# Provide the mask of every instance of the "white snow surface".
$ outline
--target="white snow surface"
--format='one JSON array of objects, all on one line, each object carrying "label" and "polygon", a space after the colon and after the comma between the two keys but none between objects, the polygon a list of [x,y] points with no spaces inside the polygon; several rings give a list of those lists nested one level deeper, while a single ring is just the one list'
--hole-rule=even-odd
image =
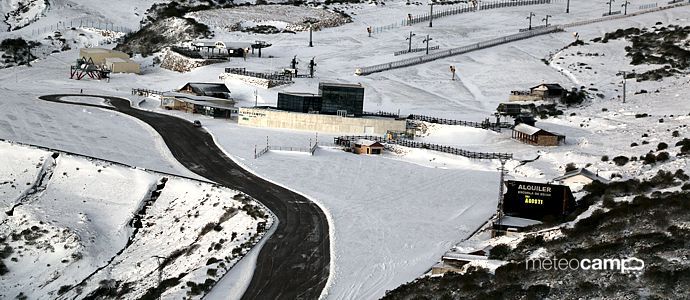
[{"label": "white snow surface", "polygon": [[[4,295],[14,296],[21,294],[33,299],[86,296],[105,281],[128,283],[129,298],[136,298],[159,284],[158,280],[180,278],[162,297],[178,298],[192,296],[186,282],[204,283],[207,279],[218,280],[265,234],[256,228],[261,221],[268,229],[273,224],[270,217],[252,217],[242,209],[244,205],[256,206],[256,202],[234,191],[204,182],[163,175],[110,163],[61,153],[56,159],[44,159],[52,152],[1,142],[0,149],[1,157],[16,158],[25,157],[31,162],[43,160],[45,175],[31,185],[31,191],[24,197],[15,199],[2,197],[2,211],[8,211],[12,207],[13,214],[4,216],[0,234],[8,238],[1,244],[14,248],[4,262],[10,272],[0,277],[0,289]],[[0,176],[24,181],[27,173],[15,171],[29,166],[23,161],[0,166]],[[77,289],[66,289],[83,281],[82,292]],[[157,199],[152,199],[151,194],[155,189],[161,192]],[[136,213],[143,215],[139,225],[134,222]],[[160,259],[167,259],[167,263],[159,271]],[[220,262],[208,262],[213,257]],[[267,210],[259,208],[265,216]]]},{"label": "white snow surface", "polygon": [[[665,78],[662,82],[628,83],[628,102],[623,104],[616,98],[620,93],[618,71],[632,68],[621,50],[626,44],[623,40],[559,50],[574,40],[571,32],[550,34],[411,67],[360,77],[353,76],[354,67],[395,60],[392,51],[406,49],[405,36],[414,31],[413,47],[422,47],[421,39],[429,34],[443,50],[513,33],[526,25],[525,17],[532,10],[540,16],[550,14],[555,24],[600,17],[606,5],[590,0],[571,3],[571,14],[563,14],[565,3],[484,11],[436,19],[432,29],[423,24],[393,29],[367,37],[365,27],[396,23],[408,14],[426,13],[427,6],[404,6],[404,1],[388,2],[383,6],[353,4],[338,6],[354,16],[354,23],[314,32],[314,48],[308,47],[309,33],[270,35],[217,32],[214,40],[266,40],[274,46],[263,50],[264,58],[252,57],[199,68],[187,73],[177,73],[146,65],[142,76],[115,74],[109,83],[85,80],[76,82],[66,78],[67,66],[78,56],[76,50],[55,54],[34,63],[32,68],[20,67],[3,70],[0,74],[4,97],[0,101],[0,138],[47,145],[160,170],[186,172],[170,158],[159,137],[137,121],[112,112],[34,100],[40,94],[71,92],[103,93],[127,97],[131,88],[170,90],[187,82],[216,81],[224,67],[244,67],[252,71],[276,71],[287,66],[291,58],[297,54],[302,71],[311,57],[316,57],[317,71],[315,79],[297,79],[294,84],[266,90],[236,82],[227,83],[240,106],[254,105],[254,90],[258,92],[258,105],[274,105],[278,91],[315,92],[320,81],[361,82],[365,87],[365,111],[397,111],[478,122],[491,115],[499,102],[505,102],[510,90],[522,90],[543,82],[557,82],[568,88],[582,85],[595,87],[605,96],[566,111],[565,116],[538,121],[536,126],[567,135],[566,144],[559,147],[538,147],[521,144],[510,139],[510,132],[495,133],[469,128],[437,125],[421,140],[488,152],[511,152],[519,159],[541,158],[525,165],[509,162],[510,175],[515,179],[546,180],[563,174],[563,166],[570,162],[626,177],[654,173],[660,169],[688,169],[685,158],[676,158],[661,166],[645,166],[635,161],[621,168],[599,159],[604,155],[638,156],[655,149],[661,140],[671,145],[686,135],[690,77]],[[313,157],[272,151],[257,160],[253,159],[254,145],[263,146],[268,135],[271,145],[307,147],[315,133],[240,127],[231,121],[207,119],[201,116],[169,112],[190,119],[199,119],[231,156],[257,174],[305,194],[326,209],[332,220],[333,269],[326,293],[328,299],[372,299],[381,297],[385,291],[421,275],[453,244],[463,239],[493,213],[498,192],[496,162],[477,161],[416,149],[404,149],[378,157],[352,155],[322,146]],[[651,26],[658,22],[688,26],[689,6],[675,9],[573,28],[584,42],[620,28]],[[456,65],[460,80],[451,81],[448,65]],[[598,57],[577,56],[577,51],[606,53]],[[142,107],[157,110],[155,100],[147,100]],[[320,144],[327,145],[333,136],[319,135]],[[647,140],[649,144],[631,148],[629,143]],[[635,113],[650,113],[652,118],[636,119]],[[633,95],[642,88],[659,93]],[[555,55],[550,66],[540,60]],[[670,137],[672,130],[679,130],[681,138]],[[576,65],[585,61],[591,70]]]}]

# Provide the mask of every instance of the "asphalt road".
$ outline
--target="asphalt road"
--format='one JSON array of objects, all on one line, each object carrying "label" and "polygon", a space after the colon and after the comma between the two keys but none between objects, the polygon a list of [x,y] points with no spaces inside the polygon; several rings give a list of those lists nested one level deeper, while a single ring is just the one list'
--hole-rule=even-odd
[{"label": "asphalt road", "polygon": [[[256,269],[251,282],[242,299],[317,299],[325,286],[329,275],[330,249],[328,222],[324,213],[317,205],[300,195],[259,178],[236,164],[222,152],[214,142],[210,134],[203,129],[194,127],[190,122],[177,117],[131,108],[129,100],[109,96],[78,94],[45,95],[38,98],[47,101],[111,109],[142,120],[156,130],[162,137],[175,158],[188,169],[197,174],[222,185],[245,193],[258,200],[269,208],[278,218],[277,228],[265,243],[258,256]],[[79,96],[98,97],[108,100],[114,107],[66,101],[60,99],[68,96]]]}]

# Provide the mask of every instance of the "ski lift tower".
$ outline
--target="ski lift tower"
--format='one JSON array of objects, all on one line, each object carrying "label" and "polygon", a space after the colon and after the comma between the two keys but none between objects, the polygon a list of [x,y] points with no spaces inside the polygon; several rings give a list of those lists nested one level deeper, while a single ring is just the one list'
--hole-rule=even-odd
[{"label": "ski lift tower", "polygon": [[71,66],[70,67],[70,79],[80,80],[87,76],[92,79],[96,79],[98,80],[108,78],[110,74],[110,70],[103,66],[99,66],[95,64],[91,58],[85,59],[87,58],[83,57],[76,60],[76,64]]}]

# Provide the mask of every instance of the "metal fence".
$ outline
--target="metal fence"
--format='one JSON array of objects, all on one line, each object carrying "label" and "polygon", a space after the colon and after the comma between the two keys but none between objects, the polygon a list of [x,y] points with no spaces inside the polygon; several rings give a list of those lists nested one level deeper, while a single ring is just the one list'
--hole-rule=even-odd
[{"label": "metal fence", "polygon": [[160,91],[146,89],[132,88],[131,94],[133,95],[142,96],[147,96],[155,95],[162,96],[164,92]]},{"label": "metal fence", "polygon": [[650,3],[648,4],[644,4],[639,6],[639,8],[640,10],[654,8],[658,6],[658,4],[656,3]]},{"label": "metal fence", "polygon": [[[419,48],[412,48],[411,50],[407,49],[407,50],[398,51],[394,52],[394,56],[398,56],[403,54],[421,52],[425,51],[428,49],[426,47],[423,47]],[[436,46],[429,47],[428,50],[437,50],[440,48],[437,44]]]},{"label": "metal fence", "polygon": [[469,45],[427,55],[401,60],[370,66],[357,68],[356,73],[358,75],[366,75],[378,72],[420,64],[443,58],[462,54],[480,49],[488,48],[498,45],[536,36],[555,32],[563,30],[560,26],[550,26],[548,27],[529,31],[506,36],[484,41]]},{"label": "metal fence", "polygon": [[256,159],[263,155],[269,151],[271,150],[282,151],[303,152],[308,153],[313,156],[319,145],[317,141],[316,143],[308,148],[302,147],[280,146],[274,146],[268,145],[264,148],[260,150],[257,151],[256,147],[254,157]]},{"label": "metal fence", "polygon": [[342,136],[334,138],[335,144],[346,147],[350,147],[353,142],[360,139],[372,140],[391,145],[397,145],[406,147],[432,150],[475,159],[512,159],[512,153],[482,152],[469,151],[453,147],[435,144],[419,142],[405,139],[390,140],[377,136]]}]

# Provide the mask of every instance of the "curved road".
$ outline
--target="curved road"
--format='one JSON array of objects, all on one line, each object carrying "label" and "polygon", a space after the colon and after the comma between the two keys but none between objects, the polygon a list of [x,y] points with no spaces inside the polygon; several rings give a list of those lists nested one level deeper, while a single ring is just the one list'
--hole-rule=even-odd
[{"label": "curved road", "polygon": [[[132,108],[128,99],[97,95],[76,94],[42,95],[41,100],[110,109],[139,119],[151,126],[162,136],[166,144],[176,159],[194,173],[225,186],[241,191],[258,200],[270,209],[278,218],[277,228],[265,243],[258,256],[256,269],[249,286],[242,299],[315,299],[319,297],[327,281],[329,274],[330,248],[328,222],[325,215],[317,205],[300,195],[259,178],[236,164],[215,144],[210,134],[201,128],[196,128],[188,121],[172,116]],[[69,96],[83,96],[103,98],[111,103],[114,107],[66,101],[60,99]]]}]

